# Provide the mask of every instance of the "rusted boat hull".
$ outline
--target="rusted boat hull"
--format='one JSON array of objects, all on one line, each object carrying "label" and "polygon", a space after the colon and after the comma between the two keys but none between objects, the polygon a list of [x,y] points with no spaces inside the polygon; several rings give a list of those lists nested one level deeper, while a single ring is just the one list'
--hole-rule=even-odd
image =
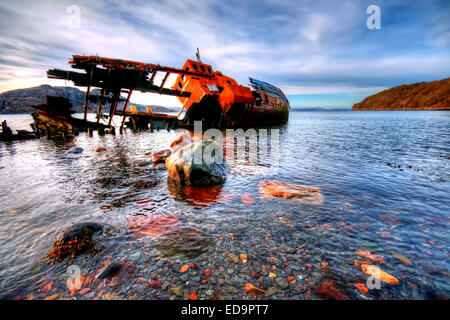
[{"label": "rusted boat hull", "polygon": [[[188,59],[180,69],[153,64],[94,56],[73,56],[73,60],[69,62],[73,68],[83,70],[83,72],[68,71],[53,69],[46,71],[50,78],[73,81],[76,86],[87,86],[84,120],[87,120],[87,115],[90,98],[90,91],[92,87],[101,88],[102,95],[99,99],[98,114],[102,114],[103,104],[108,94],[112,97],[108,125],[112,126],[112,117],[117,114],[124,116],[121,126],[121,130],[125,124],[134,130],[144,130],[160,128],[168,129],[178,127],[189,127],[196,121],[202,121],[203,128],[257,127],[287,123],[289,116],[289,101],[280,89],[265,82],[250,78],[250,86],[240,85],[236,80],[223,74],[219,71],[214,71],[211,65],[201,62],[199,56],[197,61]],[[134,90],[144,92],[175,96],[181,101],[182,106],[176,117],[148,112],[141,113],[131,112],[129,108],[130,96]],[[172,73],[178,75],[171,87],[166,86],[167,80]],[[161,82],[157,84],[155,79],[158,72],[163,74]],[[124,107],[119,108],[120,101],[125,101]],[[122,97],[121,93],[127,93],[127,99]]]},{"label": "rusted boat hull", "polygon": [[245,127],[264,126],[282,124],[287,122],[289,117],[289,104],[287,100],[279,89],[266,83],[251,78],[251,82],[256,82],[260,84],[264,84],[264,86],[255,86],[251,92],[252,97],[245,102],[235,101],[235,99],[222,103],[220,94],[217,100],[214,95],[208,95],[202,98],[200,102],[191,105],[184,118],[186,125],[192,124],[195,121],[203,120],[203,126],[209,127],[228,128]]}]

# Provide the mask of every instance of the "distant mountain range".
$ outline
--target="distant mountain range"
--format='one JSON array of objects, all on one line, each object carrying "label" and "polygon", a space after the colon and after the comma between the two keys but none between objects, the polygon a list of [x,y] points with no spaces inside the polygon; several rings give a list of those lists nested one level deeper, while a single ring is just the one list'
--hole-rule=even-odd
[{"label": "distant mountain range", "polygon": [[[0,94],[0,114],[13,114],[30,113],[34,111],[33,106],[46,103],[46,98],[48,95],[53,96],[61,95],[69,99],[73,106],[73,110],[77,112],[84,112],[85,97],[85,93],[77,88],[73,87],[53,87],[49,85],[40,85],[42,86],[7,91]],[[169,112],[178,111],[178,108],[170,108],[159,106],[150,105],[150,106],[154,112]],[[90,111],[92,112],[96,111],[96,106],[94,103],[90,103]],[[134,105],[138,108],[145,107],[142,105],[134,103],[129,103]],[[92,90],[92,94],[99,95],[99,89],[96,90]],[[104,112],[108,112],[110,106],[106,105],[104,108]]]},{"label": "distant mountain range", "polygon": [[423,82],[406,85],[402,85],[391,88],[370,96],[366,98],[362,101],[353,105],[352,110],[450,110],[450,78],[429,82]]}]

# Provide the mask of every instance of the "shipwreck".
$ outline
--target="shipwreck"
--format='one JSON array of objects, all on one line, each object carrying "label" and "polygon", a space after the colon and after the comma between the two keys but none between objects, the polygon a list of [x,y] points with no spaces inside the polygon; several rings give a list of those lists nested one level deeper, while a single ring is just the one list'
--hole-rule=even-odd
[{"label": "shipwreck", "polygon": [[[257,127],[282,124],[288,121],[290,105],[288,100],[280,89],[268,83],[251,78],[249,86],[240,85],[237,81],[213,69],[211,65],[202,62],[197,51],[197,60],[187,60],[181,69],[154,64],[92,56],[74,55],[69,63],[74,70],[51,69],[46,72],[49,78],[70,81],[76,86],[86,88],[84,111],[84,119],[77,119],[71,116],[70,102],[63,97],[48,97],[48,104],[36,106],[36,110],[33,114],[35,133],[40,136],[45,135],[75,135],[79,132],[97,130],[102,133],[106,132],[116,133],[112,122],[115,115],[121,116],[120,133],[126,127],[134,131],[163,129],[188,128],[196,121],[201,121],[204,128],[216,128]],[[129,104],[133,91],[173,96],[178,98],[182,106],[177,114],[154,113],[150,107],[140,110]],[[88,113],[95,108],[97,113],[96,121],[88,121]],[[167,80],[171,74],[177,74],[176,78],[171,86],[167,86]],[[101,94],[92,95],[93,88]],[[156,81],[157,76],[162,80]],[[108,104],[108,110],[104,107]]]}]

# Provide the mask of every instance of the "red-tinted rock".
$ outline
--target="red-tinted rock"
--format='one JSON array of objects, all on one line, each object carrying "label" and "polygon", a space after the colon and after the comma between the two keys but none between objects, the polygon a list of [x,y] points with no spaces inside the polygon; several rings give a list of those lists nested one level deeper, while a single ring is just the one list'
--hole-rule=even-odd
[{"label": "red-tinted rock", "polygon": [[98,146],[95,150],[95,152],[103,152],[107,151],[106,148],[102,147],[103,146]]},{"label": "red-tinted rock", "polygon": [[127,225],[133,232],[135,237],[138,238],[146,236],[150,236],[154,238],[158,238],[164,235],[181,230],[183,226],[177,215],[171,214],[159,214],[161,215],[144,216],[136,217],[132,218],[127,221]]},{"label": "red-tinted rock", "polygon": [[326,299],[337,300],[349,300],[349,298],[344,291],[336,287],[336,285],[334,281],[324,281],[321,285],[315,288],[315,292],[321,297]]},{"label": "red-tinted rock", "polygon": [[176,140],[173,141],[170,145],[170,149],[174,152],[178,151],[178,150],[187,145],[193,142],[193,141],[189,135],[187,134],[183,134],[179,136],[178,136]]},{"label": "red-tinted rock", "polygon": [[151,280],[148,284],[148,286],[154,289],[158,289],[161,288],[161,282],[158,280]]},{"label": "red-tinted rock", "polygon": [[245,205],[249,206],[253,204],[254,204],[255,200],[248,192],[247,192],[242,195],[241,200]]},{"label": "red-tinted rock", "polygon": [[100,283],[97,289],[101,291],[107,290],[113,287],[116,289],[120,288],[122,284],[130,279],[134,278],[136,271],[136,267],[134,264],[127,262],[118,262],[119,267],[116,271],[112,273],[106,278],[100,279],[96,279],[97,283],[100,282]]},{"label": "red-tinted rock", "polygon": [[264,295],[266,292],[266,290],[261,289],[249,283],[247,283],[244,289],[244,293],[247,294],[252,294],[255,299],[256,299],[256,297],[260,295]]},{"label": "red-tinted rock", "polygon": [[395,214],[387,212],[379,212],[378,215],[380,220],[386,223],[395,224],[401,222],[401,218],[400,220]]},{"label": "red-tinted rock", "polygon": [[362,249],[355,251],[356,254],[370,260],[370,261],[381,264],[385,262],[385,261],[384,257],[381,256],[376,254],[372,254],[372,253],[366,250],[360,250]]},{"label": "red-tinted rock", "polygon": [[221,194],[222,190],[222,186],[196,187],[198,186],[186,186],[184,193],[192,205],[206,206],[217,203]]},{"label": "red-tinted rock", "polygon": [[320,189],[316,187],[307,186],[301,185],[296,185],[277,181],[273,180],[260,180],[258,187],[260,195],[262,200],[267,199],[274,197],[290,199],[300,204],[319,205],[323,205],[323,196]]},{"label": "red-tinted rock", "polygon": [[172,150],[168,149],[165,149],[152,154],[152,161],[155,165],[160,163],[164,163],[166,158],[172,154]]}]

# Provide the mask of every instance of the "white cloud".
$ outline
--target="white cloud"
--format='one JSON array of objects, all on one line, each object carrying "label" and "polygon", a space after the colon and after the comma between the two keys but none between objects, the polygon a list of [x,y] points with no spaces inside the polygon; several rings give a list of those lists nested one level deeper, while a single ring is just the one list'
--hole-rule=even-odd
[{"label": "white cloud", "polygon": [[317,13],[311,15],[308,19],[307,23],[300,28],[300,32],[304,38],[308,40],[314,44],[318,44],[323,36],[331,27],[330,21],[332,20],[330,16],[323,14],[315,14]]},{"label": "white cloud", "polygon": [[[70,69],[67,63],[72,54],[97,54],[105,56],[181,67],[186,58],[195,58],[195,49],[199,46],[203,61],[212,65],[215,70],[219,70],[246,85],[248,76],[253,76],[285,88],[288,94],[337,93],[371,91],[390,86],[395,79],[421,80],[425,77],[439,78],[450,73],[450,57],[445,36],[449,31],[441,19],[439,25],[426,34],[434,39],[425,50],[409,45],[408,39],[394,36],[408,34],[408,25],[415,21],[400,22],[398,27],[390,29],[388,34],[365,34],[365,3],[350,1],[326,1],[318,0],[302,2],[257,1],[253,3],[197,0],[181,1],[170,0],[164,1],[46,1],[16,0],[0,4],[2,15],[0,22],[0,72],[3,76],[0,80],[0,91],[42,83],[57,84],[54,80],[46,79],[46,70],[52,67]],[[67,29],[67,5],[76,4],[81,7],[81,30]],[[405,43],[405,49],[400,52],[393,49],[396,42]],[[388,43],[387,35],[395,41]],[[441,32],[443,37],[435,38]]]}]

